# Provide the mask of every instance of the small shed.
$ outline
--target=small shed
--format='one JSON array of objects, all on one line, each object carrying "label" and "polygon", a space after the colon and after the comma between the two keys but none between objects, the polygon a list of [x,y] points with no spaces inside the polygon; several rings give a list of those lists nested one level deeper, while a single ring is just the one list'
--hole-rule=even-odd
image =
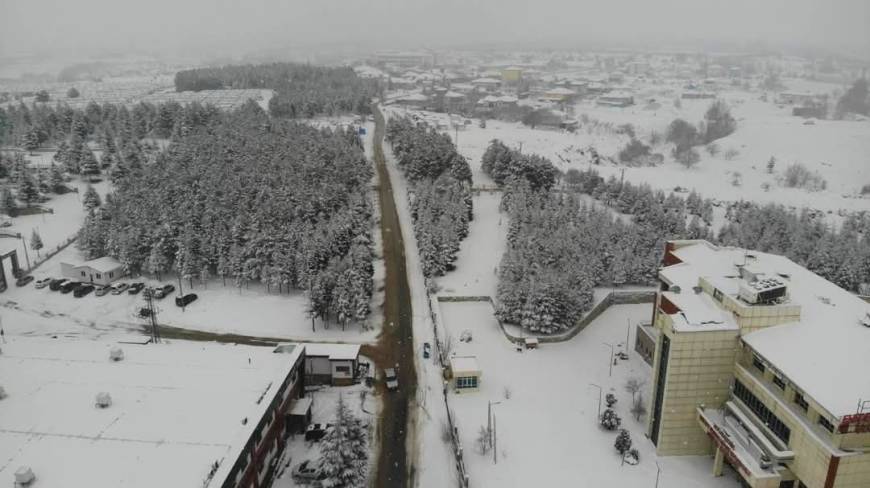
[{"label": "small shed", "polygon": [[312,398],[309,396],[292,400],[290,405],[286,413],[286,427],[287,433],[303,433],[311,421],[312,415]]},{"label": "small shed", "polygon": [[306,384],[316,384],[349,385],[354,383],[358,369],[360,345],[356,344],[305,344],[305,376]]},{"label": "small shed", "polygon": [[100,257],[80,264],[76,264],[61,262],[61,268],[63,276],[70,279],[83,282],[87,282],[99,285],[106,285],[120,278],[124,275],[124,265],[117,260],[108,256]]},{"label": "small shed", "polygon": [[451,372],[451,387],[458,393],[476,391],[479,389],[480,381],[482,374],[478,363],[476,357],[472,356],[455,356],[450,358],[449,364]]},{"label": "small shed", "polygon": [[524,339],[524,344],[526,349],[534,349],[538,348],[539,344],[539,341],[537,337],[527,337],[525,338]]}]

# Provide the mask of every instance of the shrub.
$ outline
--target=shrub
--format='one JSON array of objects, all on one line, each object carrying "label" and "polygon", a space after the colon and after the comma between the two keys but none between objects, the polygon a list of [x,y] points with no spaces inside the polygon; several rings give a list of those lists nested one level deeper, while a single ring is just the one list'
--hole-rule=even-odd
[{"label": "shrub", "polygon": [[621,418],[612,409],[608,408],[602,414],[600,420],[600,424],[604,429],[612,431],[616,429],[620,426],[621,422]]},{"label": "shrub", "polygon": [[714,143],[710,143],[705,146],[706,151],[709,155],[715,157],[720,151],[720,149],[718,145]]},{"label": "shrub", "polygon": [[687,148],[687,149],[677,152],[675,148],[674,158],[677,162],[681,164],[687,168],[690,168],[696,164],[700,161],[700,155],[696,150],[691,148]]},{"label": "shrub", "polygon": [[723,155],[726,160],[730,161],[736,158],[740,154],[738,150],[734,148],[730,148],[725,151]]},{"label": "shrub", "polygon": [[611,393],[607,393],[605,399],[608,409],[612,408],[617,402],[616,396]]},{"label": "shrub", "polygon": [[631,448],[632,442],[629,432],[625,429],[621,429],[615,440],[614,446],[621,455],[625,455]]},{"label": "shrub", "polygon": [[675,119],[668,127],[666,137],[666,141],[675,144],[677,153],[683,152],[696,144],[699,138],[697,127],[682,119]]},{"label": "shrub", "polygon": [[705,115],[705,120],[706,124],[704,136],[704,142],[709,143],[715,140],[728,136],[736,130],[736,121],[731,114],[728,105],[721,100],[717,100],[710,105]]},{"label": "shrub", "polygon": [[794,163],[787,167],[783,175],[782,185],[788,188],[799,188],[811,191],[818,191],[826,189],[827,185],[826,181],[821,175],[816,172],[812,172],[802,164],[798,163]]},{"label": "shrub", "polygon": [[648,156],[650,153],[650,147],[646,145],[636,138],[632,138],[630,142],[620,151],[618,156],[620,161],[624,163],[631,163],[636,161],[641,158]]},{"label": "shrub", "polygon": [[870,184],[865,184],[861,189],[861,195],[870,195]]}]

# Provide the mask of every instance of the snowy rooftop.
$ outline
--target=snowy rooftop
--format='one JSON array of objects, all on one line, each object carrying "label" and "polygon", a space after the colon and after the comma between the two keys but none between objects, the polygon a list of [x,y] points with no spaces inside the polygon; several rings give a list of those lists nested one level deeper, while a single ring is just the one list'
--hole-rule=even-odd
[{"label": "snowy rooftop", "polygon": [[331,360],[354,360],[358,358],[360,350],[360,345],[356,344],[338,344],[316,343],[310,343],[305,345],[306,357],[327,357]]},{"label": "snowy rooftop", "polygon": [[450,365],[451,371],[455,374],[458,372],[480,372],[481,370],[476,358],[473,356],[454,356],[450,358]]},{"label": "snowy rooftop", "polygon": [[[220,486],[268,406],[268,402],[258,402],[265,393],[274,393],[305,348],[297,347],[292,356],[273,354],[270,348],[180,342],[152,345],[121,345],[125,358],[117,363],[109,360],[109,350],[119,345],[109,342],[16,338],[3,345],[0,355],[0,383],[9,395],[0,402],[0,483],[11,483],[14,471],[23,464],[32,468],[41,487],[82,486],[95,487]],[[104,409],[94,407],[98,392],[109,392],[113,404]],[[215,461],[222,463],[209,484],[205,481]]]},{"label": "snowy rooftop", "polygon": [[[768,270],[786,278],[790,305],[800,305],[800,320],[747,333],[742,337],[744,341],[796,386],[814,399],[831,414],[838,417],[855,412],[858,399],[870,397],[870,328],[861,325],[860,321],[870,313],[870,305],[851,293],[796,264],[785,257],[735,248],[715,246],[704,241],[699,241],[671,252],[683,262],[663,269],[660,275],[668,281],[681,287],[681,295],[691,294],[700,277],[704,277],[727,294],[734,296],[737,290],[737,265],[747,262],[757,270]],[[716,307],[708,299],[709,307]]]},{"label": "snowy rooftop", "polygon": [[105,256],[81,263],[81,266],[87,266],[92,268],[98,271],[107,272],[115,270],[122,265],[118,260],[109,256]]}]

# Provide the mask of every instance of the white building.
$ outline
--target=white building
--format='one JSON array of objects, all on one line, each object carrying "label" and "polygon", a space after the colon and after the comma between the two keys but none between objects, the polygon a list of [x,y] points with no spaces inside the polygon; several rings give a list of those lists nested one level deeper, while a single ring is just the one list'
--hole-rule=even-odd
[{"label": "white building", "polygon": [[319,384],[348,385],[353,383],[356,377],[359,361],[360,346],[356,344],[312,344],[306,344],[305,369],[306,384]]},{"label": "white building", "polygon": [[479,388],[482,372],[475,356],[452,356],[449,361],[451,373],[451,386],[457,393],[477,391]]},{"label": "white building", "polygon": [[[34,488],[72,487],[109,488],[197,487],[202,488],[267,486],[285,444],[285,411],[302,390],[302,360],[305,348],[299,344],[288,354],[274,354],[271,348],[183,342],[168,344],[121,344],[123,359],[109,353],[120,345],[110,342],[15,338],[4,343],[0,355],[0,384],[7,394],[0,402],[0,483],[11,487],[16,470],[29,467],[35,476]],[[107,393],[101,397],[104,409],[95,404],[99,393]]]},{"label": "white building", "polygon": [[92,283],[100,285],[105,285],[124,276],[124,267],[119,261],[109,256],[106,256],[85,262],[81,264],[61,263],[61,270],[64,277],[79,281]]}]

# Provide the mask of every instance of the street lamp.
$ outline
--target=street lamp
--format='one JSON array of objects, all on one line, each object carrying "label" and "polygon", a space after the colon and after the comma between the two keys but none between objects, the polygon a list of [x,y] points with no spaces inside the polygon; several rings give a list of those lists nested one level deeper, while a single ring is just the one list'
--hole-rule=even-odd
[{"label": "street lamp", "polygon": [[488,401],[488,417],[487,432],[489,436],[490,445],[493,449],[493,460],[494,464],[497,463],[495,448],[495,441],[493,425],[494,420],[492,412],[492,406],[502,403],[501,401]]},{"label": "street lamp", "polygon": [[659,482],[659,478],[661,470],[660,466],[658,462],[659,461],[655,461],[657,467],[657,471],[656,478],[655,488],[658,488]]},{"label": "street lamp", "polygon": [[603,345],[608,346],[610,347],[611,355],[610,353],[609,368],[609,376],[613,377],[612,376],[613,357],[614,355],[614,347],[613,345],[609,343],[603,342]]},{"label": "street lamp", "polygon": [[601,415],[601,411],[602,391],[602,387],[596,384],[589,383],[589,385],[598,388],[599,395],[598,404],[598,415],[597,419],[600,419]]}]

